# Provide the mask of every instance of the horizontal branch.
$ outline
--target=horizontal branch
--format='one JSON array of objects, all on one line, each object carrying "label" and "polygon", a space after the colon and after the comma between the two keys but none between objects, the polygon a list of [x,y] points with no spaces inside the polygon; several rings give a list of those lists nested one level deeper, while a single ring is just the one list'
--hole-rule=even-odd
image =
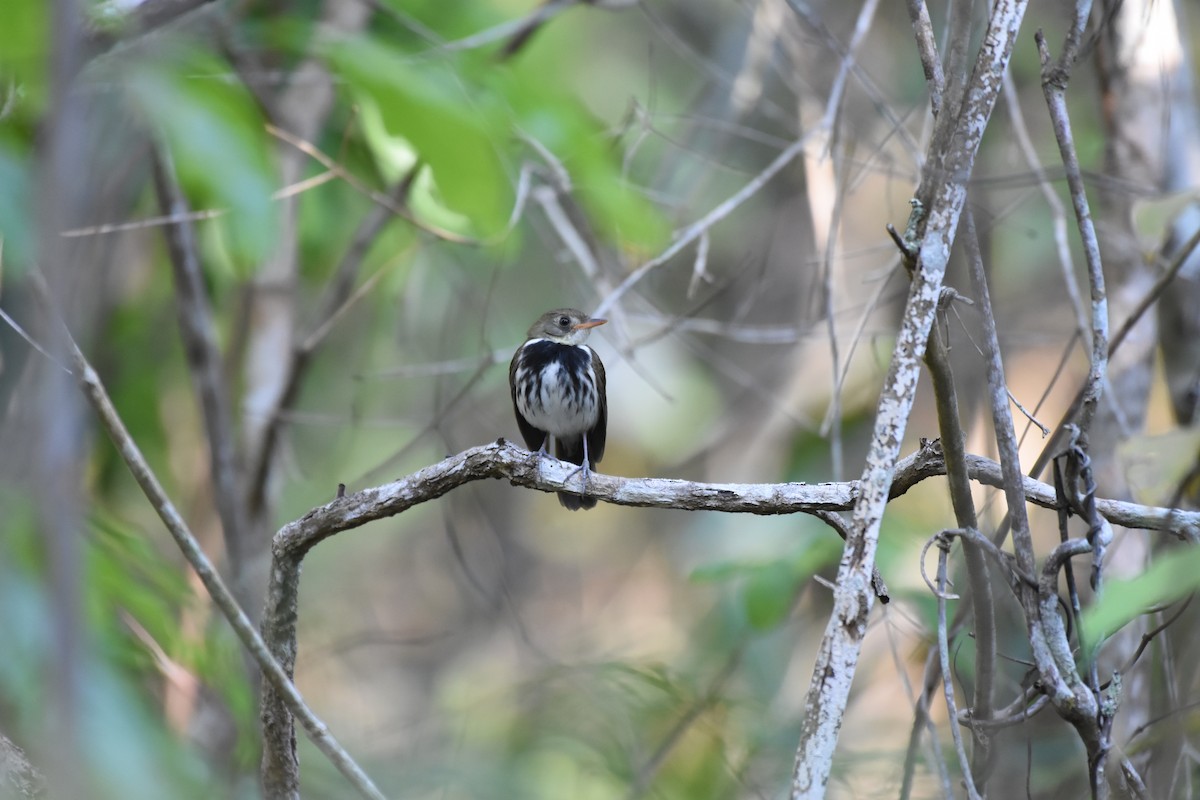
[{"label": "horizontal branch", "polygon": [[[579,492],[578,475],[565,482],[576,466],[537,454],[503,440],[471,448],[393,482],[342,497],[312,511],[281,529],[274,538],[275,557],[295,558],[328,536],[403,512],[416,505],[437,498],[466,483],[486,479],[506,479],[514,485],[549,492]],[[677,479],[627,478],[591,473],[587,494],[617,505],[769,515],[851,510],[859,494],[859,482],[748,484],[703,483]],[[1200,511],[1181,511],[1112,500],[1096,499],[1097,509],[1109,521],[1126,527],[1160,530],[1181,534],[1200,531]],[[891,496],[900,496],[922,481],[945,473],[940,444],[934,440],[898,463]],[[1001,465],[984,457],[967,455],[968,472],[972,480],[994,487],[1002,487]],[[1026,477],[1023,488],[1029,502],[1052,509],[1056,502],[1053,486]]]},{"label": "horizontal branch", "polygon": [[[293,673],[297,649],[296,629],[301,561],[310,549],[325,538],[401,512],[476,480],[505,479],[517,486],[549,492],[579,492],[582,483],[574,474],[575,466],[501,440],[471,448],[393,482],[340,497],[280,529],[274,537],[271,574],[262,626],[264,640],[289,677]],[[827,520],[831,512],[852,509],[860,494],[860,481],[834,483],[720,484],[656,478],[624,478],[591,473],[587,494],[617,505],[762,514],[810,513]],[[262,698],[264,781],[271,796],[297,796],[299,775],[291,710],[268,684]],[[1096,500],[1097,510],[1113,522],[1124,526],[1166,530],[1193,537],[1200,535],[1200,512],[1181,512],[1114,501]],[[898,497],[922,481],[945,473],[945,465],[939,441],[924,441],[918,451],[897,463],[889,496]],[[966,456],[970,478],[992,486],[1002,485],[1000,464],[978,456]],[[1052,507],[1055,501],[1054,488],[1029,478],[1023,487],[1030,502]]]}]

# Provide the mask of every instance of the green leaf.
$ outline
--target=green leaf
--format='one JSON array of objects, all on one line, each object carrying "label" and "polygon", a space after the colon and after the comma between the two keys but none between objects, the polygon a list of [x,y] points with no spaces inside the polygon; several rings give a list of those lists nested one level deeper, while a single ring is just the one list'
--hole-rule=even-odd
[{"label": "green leaf", "polygon": [[1098,602],[1085,611],[1081,623],[1082,637],[1085,642],[1094,643],[1110,635],[1152,607],[1173,602],[1200,588],[1200,548],[1175,550],[1157,560],[1142,574],[1129,580],[1105,580],[1102,594]]},{"label": "green leaf", "polygon": [[[445,206],[468,217],[481,237],[495,236],[504,229],[514,201],[500,156],[509,141],[507,125],[493,104],[481,93],[470,94],[447,72],[405,59],[391,49],[369,38],[325,43],[321,50],[333,69],[353,88],[363,106],[375,106],[386,131],[407,141],[419,159],[429,166]],[[370,143],[385,166],[406,147],[402,142],[375,137]]]},{"label": "green leaf", "polygon": [[43,0],[5,0],[0,24],[0,86],[0,104],[13,101],[28,108],[30,118],[35,118],[44,104],[46,95],[46,56],[49,50],[49,21],[51,5]]},{"label": "green leaf", "polygon": [[271,250],[278,230],[272,195],[276,180],[269,156],[263,119],[249,94],[241,84],[227,80],[233,68],[211,54],[186,46],[175,46],[169,58],[133,65],[126,80],[133,103],[161,134],[172,155],[182,185],[197,208],[220,208],[230,212],[220,220],[228,229],[231,255],[247,264],[256,265]]},{"label": "green leaf", "polygon": [[[33,215],[29,204],[34,196],[29,173],[28,160],[20,157],[17,148],[0,139],[0,235],[3,239],[3,266],[6,273],[15,268],[19,270],[30,263],[33,257],[35,229],[33,222]],[[4,277],[13,277],[10,273]]]}]

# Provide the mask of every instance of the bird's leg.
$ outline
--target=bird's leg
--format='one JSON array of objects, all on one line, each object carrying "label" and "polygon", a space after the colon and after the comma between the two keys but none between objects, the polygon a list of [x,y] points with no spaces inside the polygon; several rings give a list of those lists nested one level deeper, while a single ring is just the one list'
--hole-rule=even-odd
[{"label": "bird's leg", "polygon": [[575,475],[582,472],[582,487],[581,494],[587,495],[588,481],[590,474],[590,464],[588,450],[588,442],[586,434],[582,437],[584,453],[582,463],[569,473],[564,479],[564,485]]}]

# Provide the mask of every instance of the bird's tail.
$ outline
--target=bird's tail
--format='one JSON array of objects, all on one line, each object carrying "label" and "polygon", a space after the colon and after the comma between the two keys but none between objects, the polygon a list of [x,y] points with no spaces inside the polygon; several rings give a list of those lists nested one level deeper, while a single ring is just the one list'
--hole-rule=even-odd
[{"label": "bird's tail", "polygon": [[[555,450],[557,457],[561,460],[582,466],[584,462],[584,437],[580,436],[572,440],[565,440],[556,436]],[[569,510],[592,509],[597,505],[597,499],[589,496],[559,492],[557,496],[561,505]],[[589,458],[588,469],[594,468],[596,462]]]}]

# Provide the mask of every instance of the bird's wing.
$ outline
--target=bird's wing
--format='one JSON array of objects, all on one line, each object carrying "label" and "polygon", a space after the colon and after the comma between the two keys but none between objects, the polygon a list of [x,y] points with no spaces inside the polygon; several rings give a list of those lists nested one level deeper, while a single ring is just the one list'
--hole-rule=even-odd
[{"label": "bird's wing", "polygon": [[522,436],[528,448],[532,451],[540,450],[547,437],[546,432],[540,430],[530,424],[522,414],[517,403],[517,388],[516,377],[518,364],[523,348],[518,348],[511,361],[509,370],[510,388],[515,416]]},{"label": "bird's wing", "polygon": [[596,385],[599,406],[597,423],[587,432],[589,459],[593,465],[601,460],[605,451],[607,420],[606,376],[603,363],[594,349],[588,347],[593,367],[596,374]]}]

